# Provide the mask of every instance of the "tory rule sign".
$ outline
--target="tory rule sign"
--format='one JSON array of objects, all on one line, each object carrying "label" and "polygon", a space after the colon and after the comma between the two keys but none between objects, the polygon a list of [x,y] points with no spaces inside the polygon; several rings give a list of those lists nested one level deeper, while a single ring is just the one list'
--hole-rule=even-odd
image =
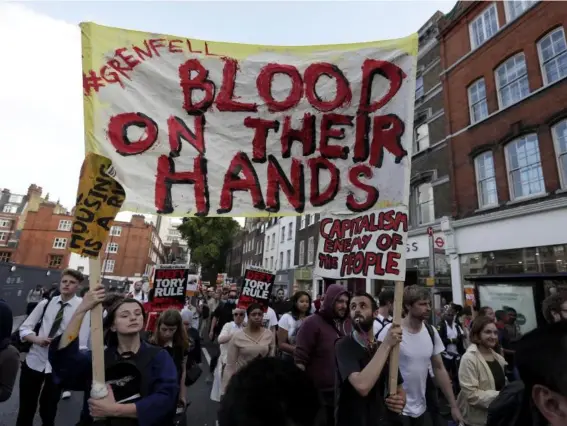
[{"label": "tory rule sign", "polygon": [[184,305],[185,303],[186,291],[188,275],[189,270],[184,268],[174,269],[169,268],[165,269],[156,268],[154,275],[153,284],[150,303],[163,305],[167,304]]},{"label": "tory rule sign", "polygon": [[292,47],[251,45],[197,40],[185,37],[140,32],[83,23],[82,30],[86,152],[106,157],[112,164],[111,174],[127,195],[122,209],[151,214],[216,216],[259,216],[312,213],[362,213],[386,205],[407,205],[414,111],[417,34],[401,39],[352,44]]},{"label": "tory rule sign", "polygon": [[264,312],[267,311],[275,280],[275,274],[267,270],[256,267],[248,267],[245,272],[244,281],[239,299],[237,305],[239,308],[246,309],[251,303],[259,303],[263,308]]}]

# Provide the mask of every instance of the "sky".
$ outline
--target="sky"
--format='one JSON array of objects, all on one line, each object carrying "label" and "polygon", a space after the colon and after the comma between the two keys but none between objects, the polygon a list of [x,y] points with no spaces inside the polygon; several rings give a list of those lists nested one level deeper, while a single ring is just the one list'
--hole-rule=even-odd
[{"label": "sky", "polygon": [[[438,10],[447,14],[456,1],[345,1],[279,2],[267,0],[260,2],[209,2],[125,1],[0,2],[0,33],[2,60],[0,71],[0,135],[3,161],[0,170],[0,188],[7,188],[16,193],[25,193],[32,182],[42,187],[52,200],[58,200],[70,210],[74,205],[80,168],[84,155],[80,33],[77,23],[90,21],[105,25],[207,40],[279,45],[305,45],[359,42],[403,37],[415,32]],[[123,221],[128,215],[121,214]]]}]

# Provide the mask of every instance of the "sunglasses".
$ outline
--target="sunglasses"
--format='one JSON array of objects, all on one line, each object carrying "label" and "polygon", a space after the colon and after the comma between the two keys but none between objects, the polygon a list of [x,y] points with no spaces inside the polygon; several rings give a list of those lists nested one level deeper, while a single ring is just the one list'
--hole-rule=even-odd
[{"label": "sunglasses", "polygon": [[244,316],[244,313],[235,313],[232,315],[236,316],[241,317],[239,316]]}]

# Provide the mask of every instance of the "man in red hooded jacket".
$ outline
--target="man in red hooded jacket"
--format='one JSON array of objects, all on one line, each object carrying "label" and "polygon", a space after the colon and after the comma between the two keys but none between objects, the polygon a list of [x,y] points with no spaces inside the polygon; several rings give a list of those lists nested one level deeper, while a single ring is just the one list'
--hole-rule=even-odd
[{"label": "man in red hooded jacket", "polygon": [[335,372],[335,342],[352,331],[348,312],[349,294],[345,288],[337,284],[332,284],[327,288],[321,310],[315,314],[308,317],[298,331],[294,356],[295,364],[307,373],[321,394],[325,408],[326,418],[325,426],[334,426]]}]

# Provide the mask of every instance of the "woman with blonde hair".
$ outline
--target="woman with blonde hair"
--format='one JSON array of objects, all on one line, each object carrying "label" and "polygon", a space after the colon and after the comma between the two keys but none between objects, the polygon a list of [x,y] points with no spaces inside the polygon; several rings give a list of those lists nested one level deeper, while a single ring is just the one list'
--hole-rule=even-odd
[{"label": "woman with blonde hair", "polygon": [[178,406],[184,408],[187,402],[185,381],[187,360],[190,343],[180,312],[174,309],[170,309],[165,311],[159,316],[154,333],[150,340],[151,343],[166,350],[172,358],[177,370],[178,381],[180,388],[178,399]]},{"label": "woman with blonde hair", "polygon": [[223,376],[227,361],[227,355],[229,344],[233,336],[236,332],[241,330],[244,326],[245,310],[236,307],[233,311],[233,321],[226,323],[221,330],[218,338],[218,342],[220,347],[220,354],[219,361],[215,370],[213,386],[211,392],[211,400],[218,402],[220,402],[223,393],[222,390]]},{"label": "woman with blonde hair", "polygon": [[506,362],[503,357],[494,350],[498,342],[498,331],[493,320],[487,317],[477,317],[473,323],[470,335],[471,343],[461,360],[458,376],[461,389],[457,399],[458,406],[465,420],[466,426],[486,426],[489,406],[506,384],[505,368]]}]

